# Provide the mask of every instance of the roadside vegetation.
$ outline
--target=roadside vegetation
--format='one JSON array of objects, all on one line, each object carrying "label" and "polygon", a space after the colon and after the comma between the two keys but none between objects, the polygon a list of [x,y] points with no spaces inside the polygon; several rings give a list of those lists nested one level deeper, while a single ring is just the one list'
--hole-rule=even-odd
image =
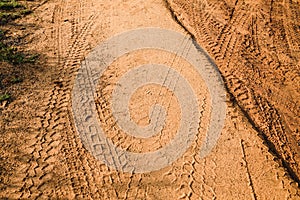
[{"label": "roadside vegetation", "polygon": [[26,9],[26,7],[20,3],[14,0],[0,0],[0,24],[2,25],[7,23],[12,20],[22,17],[22,16],[30,13],[32,12],[28,9]]},{"label": "roadside vegetation", "polygon": [[[14,73],[17,71],[21,71],[22,64],[34,64],[39,56],[26,53],[18,49],[18,46],[15,41],[10,31],[11,27],[16,19],[20,18],[33,12],[20,2],[15,0],[0,0],[0,66],[0,108],[1,106],[1,102],[6,101],[10,101],[13,95],[11,95],[7,88],[10,85],[20,83],[22,82],[22,78],[15,74],[22,74],[20,73]],[[4,65],[6,68],[4,71]],[[13,69],[6,69],[11,68]]]}]

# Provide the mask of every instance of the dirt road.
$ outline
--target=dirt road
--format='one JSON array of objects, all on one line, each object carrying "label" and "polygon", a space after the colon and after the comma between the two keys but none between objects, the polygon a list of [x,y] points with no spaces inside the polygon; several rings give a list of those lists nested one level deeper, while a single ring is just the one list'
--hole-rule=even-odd
[{"label": "dirt road", "polygon": [[257,1],[253,2],[247,1],[187,1],[173,0],[169,5],[180,22],[185,27],[194,35],[199,43],[204,46],[216,62],[226,82],[228,89],[241,108],[251,120],[253,124],[265,139],[272,150],[281,160],[295,180],[299,182],[300,172],[299,162],[300,158],[299,117],[300,113],[299,100],[299,59],[300,55],[299,46],[300,42],[299,27],[300,6],[298,1]]},{"label": "dirt road", "polygon": [[[223,129],[215,147],[204,159],[198,155],[210,122],[208,118],[211,110],[210,95],[204,80],[195,73],[193,67],[181,58],[174,62],[171,54],[162,50],[152,49],[139,50],[118,58],[104,73],[99,82],[95,99],[95,103],[103,129],[112,142],[129,151],[136,152],[146,152],[166,145],[174,133],[167,131],[162,131],[166,136],[140,140],[130,137],[121,132],[110,118],[111,94],[120,76],[133,66],[147,64],[154,61],[170,65],[175,69],[182,68],[181,74],[189,79],[201,106],[201,127],[199,127],[197,136],[185,153],[168,166],[156,171],[142,173],[126,172],[114,170],[95,158],[83,143],[77,128],[72,109],[72,93],[78,71],[81,67],[82,62],[96,46],[111,37],[129,30],[148,27],[157,27],[178,32],[189,37],[189,33],[175,19],[164,0],[98,1],[89,0],[79,1],[67,0],[63,1],[52,0],[35,10],[34,14],[22,20],[24,24],[37,24],[36,30],[28,38],[27,49],[35,50],[44,55],[45,61],[34,76],[34,80],[26,80],[20,85],[25,91],[2,111],[0,120],[1,130],[1,170],[0,197],[11,199],[178,199],[300,199],[300,192],[297,182],[292,178],[277,156],[286,154],[272,154],[258,131],[245,115],[243,104],[237,104],[228,93],[226,99],[226,117]],[[147,117],[141,109],[148,110],[159,96],[158,90],[164,91],[164,97],[161,101],[162,106],[167,105],[167,118],[170,123],[165,125],[171,130],[176,129],[180,120],[178,103],[170,90],[151,84],[135,92],[128,107],[132,110],[131,117],[141,125],[147,125]],[[201,32],[196,39],[212,56],[225,79],[232,73],[224,71],[223,63],[239,66],[239,57],[232,55],[232,60],[226,59],[227,51],[217,53],[222,57],[216,59],[206,44],[210,44],[208,38]],[[180,4],[183,2],[174,2],[171,6],[175,10],[179,20],[187,19],[187,12],[193,13],[199,26],[203,24],[218,27],[202,16],[196,16],[188,6],[196,4]],[[270,106],[268,110],[257,112],[258,115],[267,116],[271,124],[266,124],[266,129],[282,131],[281,124],[274,124],[273,119],[278,121]],[[236,90],[225,82],[233,96],[238,96],[238,103],[248,101],[244,93],[233,93],[241,89],[236,86]],[[278,98],[279,104],[283,101],[290,102],[296,110],[298,98],[284,98]],[[296,153],[294,162],[284,157],[296,173],[297,166]],[[276,92],[271,98],[282,94],[275,86],[269,87]],[[232,75],[232,84],[238,85],[237,75]],[[267,109],[267,105],[262,98],[257,98],[262,103],[262,107]],[[291,53],[295,58],[299,58],[296,50]],[[293,119],[289,121],[296,127],[298,123]],[[250,82],[256,77],[249,78],[242,81]],[[218,13],[218,9],[211,9],[211,13]],[[289,153],[297,152],[296,149],[290,149]],[[278,141],[286,141],[279,136]],[[286,145],[285,148],[291,148],[295,146]],[[294,135],[287,135],[288,139]],[[295,111],[295,116],[300,115]]]}]

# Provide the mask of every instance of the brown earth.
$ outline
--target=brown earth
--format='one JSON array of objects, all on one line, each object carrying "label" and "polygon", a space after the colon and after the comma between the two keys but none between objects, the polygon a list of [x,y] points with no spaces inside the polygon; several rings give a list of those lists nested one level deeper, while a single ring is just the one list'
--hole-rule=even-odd
[{"label": "brown earth", "polygon": [[300,172],[300,135],[299,131],[300,117],[300,92],[300,59],[300,5],[298,1],[240,1],[236,0],[212,1],[192,1],[170,0],[168,5],[178,20],[196,39],[208,52],[212,56],[219,68],[225,80],[229,92],[274,153],[279,157],[294,179],[299,182]]},{"label": "brown earth", "polygon": [[[38,7],[33,14],[16,22],[25,26],[28,30],[19,30],[20,34],[32,33],[25,37],[24,48],[43,54],[38,69],[24,68],[24,81],[13,89],[20,91],[15,100],[8,104],[2,105],[0,112],[0,159],[0,199],[6,199],[300,199],[299,178],[299,131],[299,52],[299,3],[294,1],[280,3],[270,2],[251,3],[238,1],[231,3],[223,1],[206,2],[170,1],[168,5],[162,0],[99,1],[89,0],[76,1],[72,0],[61,1],[53,0]],[[227,106],[227,114],[224,128],[216,146],[206,158],[200,158],[198,154],[209,121],[203,116],[203,124],[196,139],[186,153],[171,165],[158,171],[140,174],[119,172],[109,168],[90,154],[83,145],[75,128],[72,111],[72,90],[77,71],[86,55],[101,42],[118,33],[141,27],[159,27],[177,31],[187,35],[192,33],[199,43],[215,61],[223,76],[228,89]],[[148,50],[134,53],[119,59],[108,69],[99,86],[96,101],[100,120],[106,120],[109,101],[103,102],[111,95],[99,93],[99,89],[110,91],[117,77],[109,76],[125,70],[126,66],[141,64],[153,59],[168,63],[172,57],[156,50]],[[203,86],[203,80],[198,80],[197,92],[204,116],[208,116],[210,105],[206,99],[209,95]],[[152,147],[140,145],[132,146],[132,151],[150,151],[165,145],[170,136],[165,136]],[[113,130],[108,135],[114,142],[125,148],[135,142],[125,137],[119,137]],[[134,120],[143,119],[140,112],[134,106],[139,103],[145,91],[141,90],[136,93],[132,102]],[[171,94],[167,92],[166,98],[173,102],[168,111],[172,119],[178,118],[176,103]],[[184,62],[179,60],[176,65],[190,67]],[[195,75],[186,70],[186,74],[193,80]],[[155,97],[155,87],[150,86],[144,90],[152,90]],[[1,64],[1,72],[10,66]],[[172,130],[177,125],[169,123]],[[149,105],[154,102],[149,97]],[[140,106],[149,107],[148,103]],[[147,123],[141,120],[140,124]]]}]

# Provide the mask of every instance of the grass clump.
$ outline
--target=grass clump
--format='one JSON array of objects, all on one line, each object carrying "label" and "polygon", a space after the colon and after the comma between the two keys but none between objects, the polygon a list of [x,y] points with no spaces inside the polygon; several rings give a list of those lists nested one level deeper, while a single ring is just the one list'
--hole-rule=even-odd
[{"label": "grass clump", "polygon": [[[16,0],[0,0],[0,103],[5,102],[9,102],[3,106],[7,105],[14,99],[17,92],[12,86],[12,84],[17,84],[23,82],[23,75],[28,66],[32,66],[32,64],[35,64],[39,56],[40,55],[34,54],[30,54],[21,50],[17,48],[23,38],[20,36],[15,36],[14,31],[26,30],[26,28],[19,30],[15,23],[10,23],[14,20],[22,17],[31,13],[32,11],[22,4]],[[23,65],[28,64],[30,65]]]},{"label": "grass clump", "polygon": [[[16,0],[0,0],[0,102],[6,102],[10,103],[15,97],[17,91],[12,88],[12,84],[17,84],[23,82],[23,75],[28,65],[24,65],[25,69],[21,66],[26,63],[33,64],[36,62],[39,56],[36,54],[31,54],[24,52],[17,48],[20,43],[21,38],[14,36],[13,32],[18,29],[19,26],[15,26],[15,23],[9,23],[14,20],[22,17],[31,13],[32,11],[22,4]],[[9,104],[5,104],[5,106]]]},{"label": "grass clump", "polygon": [[8,100],[12,97],[8,94],[2,94],[4,95],[0,95],[0,102],[7,100]]},{"label": "grass clump", "polygon": [[[7,62],[14,65],[18,65],[24,63],[34,63],[38,57],[37,55],[28,55],[21,52],[15,47],[12,46],[5,43],[6,35],[4,31],[0,29],[0,62]],[[4,25],[11,21],[21,17],[30,13],[32,12],[29,10],[24,6],[18,2],[14,0],[0,0],[0,25]]]},{"label": "grass clump", "polygon": [[13,77],[11,80],[11,83],[16,84],[17,83],[21,83],[23,80],[21,78],[17,77]]},{"label": "grass clump", "polygon": [[10,10],[18,8],[23,8],[26,6],[24,6],[18,2],[14,1],[16,0],[9,1],[11,0],[1,0],[0,3],[0,9],[3,10]]},{"label": "grass clump", "polygon": [[1,0],[0,3],[0,9],[5,10],[9,10],[17,8],[24,8],[24,6],[18,2],[17,2],[14,0]]},{"label": "grass clump", "polygon": [[24,63],[35,63],[38,57],[39,56],[35,54],[33,55],[28,55],[22,52],[19,52],[17,48],[9,46],[4,42],[5,38],[5,34],[4,32],[0,30],[0,61],[5,62],[12,63],[10,64],[16,65]]},{"label": "grass clump", "polygon": [[21,17],[22,16],[18,13],[14,13],[0,12],[0,24],[2,25],[8,23],[8,22],[16,19]]},{"label": "grass clump", "polygon": [[0,25],[3,25],[8,23],[9,22],[21,17],[30,13],[32,12],[25,7],[25,6],[14,0],[0,0]]}]

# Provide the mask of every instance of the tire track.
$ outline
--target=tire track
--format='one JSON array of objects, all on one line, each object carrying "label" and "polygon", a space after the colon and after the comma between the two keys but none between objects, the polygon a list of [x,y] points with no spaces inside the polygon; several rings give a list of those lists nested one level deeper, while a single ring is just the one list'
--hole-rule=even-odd
[{"label": "tire track", "polygon": [[[55,79],[57,79],[54,83],[56,84],[49,95],[48,103],[46,107],[44,116],[47,116],[42,121],[43,131],[38,135],[43,139],[37,139],[45,141],[45,142],[36,145],[37,157],[46,157],[45,160],[48,161],[56,160],[61,151],[69,152],[66,154],[72,157],[69,153],[72,149],[65,149],[70,146],[65,144],[73,141],[67,137],[68,141],[64,143],[63,139],[70,134],[65,131],[72,127],[67,123],[68,119],[68,105],[71,86],[69,82],[79,63],[81,58],[78,57],[75,52],[79,52],[78,48],[83,48],[82,42],[79,39],[85,40],[86,34],[92,25],[93,20],[95,20],[94,16],[91,17],[71,44],[65,58],[62,52],[65,50],[62,34],[63,28],[61,27],[64,10],[62,8],[65,6],[62,1],[62,5],[56,5],[54,11],[52,20],[56,25],[54,25],[57,44],[57,63],[60,68],[61,69],[56,71]],[[82,189],[81,187],[78,193],[76,186],[80,185],[80,179],[70,177],[68,180],[63,174],[62,178],[57,178],[59,183],[54,185],[58,187],[63,184],[67,180],[69,185],[73,185],[73,187],[68,189],[70,193],[67,195],[70,197],[84,194],[89,187]],[[41,166],[35,166],[33,170],[41,173],[45,173],[46,169],[51,165],[46,164]],[[41,184],[38,184],[37,180],[33,180],[35,185],[30,188],[32,190],[36,188],[39,192],[43,190],[43,179]],[[59,198],[64,198],[66,194],[56,187],[56,191]],[[76,162],[70,161],[70,170]],[[48,173],[40,175],[40,178],[46,178]],[[31,193],[42,195],[44,193],[39,193],[35,191]],[[53,193],[48,195],[54,198],[56,198]],[[72,195],[71,191],[76,188]],[[28,198],[35,198],[32,196],[28,196]],[[73,158],[77,154],[74,152]],[[86,168],[80,168],[84,171]],[[54,155],[50,155],[52,151]],[[56,156],[52,160],[52,156]],[[46,146],[50,147],[52,148],[46,148]],[[62,134],[66,132],[66,135]],[[56,138],[54,140],[50,138]],[[76,143],[75,146],[79,146]],[[53,162],[51,167],[53,167]],[[57,170],[55,170],[56,174]]]},{"label": "tire track", "polygon": [[245,141],[241,140],[241,146],[243,157],[243,161],[245,162],[245,166],[248,180],[249,181],[249,185],[251,189],[253,199],[256,200],[257,200],[257,197],[254,187],[251,175],[249,171],[249,169],[246,155],[245,151],[245,147],[244,142]]},{"label": "tire track", "polygon": [[[90,15],[89,19],[80,28],[81,18],[82,18],[81,14],[82,6],[80,1],[79,4],[79,14],[70,19],[71,25],[71,42],[68,46],[66,55],[61,63],[61,69],[58,75],[62,81],[61,83],[65,89],[56,88],[56,90],[60,104],[63,107],[64,111],[59,113],[59,119],[62,119],[64,130],[61,132],[62,136],[61,141],[62,143],[61,148],[62,156],[64,159],[67,166],[66,170],[59,180],[62,185],[67,179],[70,193],[68,195],[72,198],[85,198],[95,196],[99,196],[99,193],[90,193],[91,190],[95,190],[95,186],[91,185],[89,181],[93,177],[89,176],[82,176],[88,171],[90,171],[89,165],[83,165],[83,161],[77,159],[82,157],[80,142],[75,136],[76,131],[72,128],[70,112],[70,96],[72,85],[71,86],[73,76],[78,67],[83,56],[83,52],[86,48],[86,40],[87,34],[93,25],[96,18],[94,15]],[[63,50],[64,37],[61,30],[63,30],[61,26],[63,15],[57,16],[58,32],[58,42],[58,56],[61,57]],[[65,194],[59,194],[60,198],[64,198]],[[74,171],[78,171],[75,174]]]},{"label": "tire track", "polygon": [[[192,16],[186,16],[180,11],[176,13],[183,24],[190,23],[185,30],[192,32],[222,66],[227,86],[232,96],[227,98],[228,107],[228,118],[218,144],[211,154],[204,159],[199,157],[200,148],[203,144],[208,122],[208,116],[210,112],[210,97],[199,98],[201,114],[201,121],[197,135],[192,147],[180,158],[170,166],[154,172],[141,174],[116,172],[94,158],[84,147],[77,132],[73,121],[71,103],[71,94],[74,78],[82,60],[90,50],[90,46],[94,46],[107,36],[130,29],[143,26],[160,26],[182,31],[163,7],[163,1],[120,0],[113,2],[83,0],[78,2],[70,0],[60,2],[56,1],[52,3],[47,3],[36,10],[38,16],[49,15],[43,17],[46,33],[50,35],[44,49],[52,48],[54,56],[49,52],[49,66],[45,75],[49,76],[46,82],[38,81],[36,91],[25,97],[34,100],[24,107],[22,101],[11,107],[10,114],[18,117],[5,120],[13,119],[10,126],[5,126],[4,131],[17,135],[17,140],[27,139],[24,145],[12,150],[11,146],[17,146],[23,143],[15,141],[9,143],[9,138],[0,139],[0,144],[5,146],[0,149],[3,159],[12,155],[18,158],[5,159],[7,172],[11,176],[0,174],[0,179],[7,186],[0,188],[0,198],[21,199],[195,199],[247,199],[253,197],[253,187],[258,199],[277,198],[297,199],[300,195],[296,183],[290,180],[281,166],[272,159],[278,159],[271,154],[256,135],[259,130],[243,116],[243,111],[257,117],[266,132],[271,133],[270,141],[280,141],[280,150],[285,152],[284,156],[289,156],[291,162],[297,162],[290,153],[293,149],[285,142],[290,140],[286,134],[287,125],[281,119],[280,110],[269,100],[274,97],[268,95],[262,85],[271,90],[273,95],[284,99],[275,102],[288,102],[292,113],[297,114],[297,102],[291,98],[287,99],[273,83],[265,82],[256,85],[256,79],[268,75],[269,67],[278,71],[273,72],[276,81],[286,66],[281,62],[280,49],[269,51],[261,42],[260,22],[263,17],[277,21],[281,16],[269,16],[265,10],[255,12],[259,7],[257,3],[248,5],[240,1],[187,1],[182,10],[188,10],[192,7]],[[110,103],[108,90],[101,90],[97,92],[99,108],[99,115],[114,133],[111,138],[118,145],[124,143],[124,149],[128,150],[130,142],[119,136],[120,132],[115,131],[115,125],[111,123],[111,116],[107,115]],[[37,112],[33,119],[27,121],[34,128],[19,129],[24,123],[18,125],[20,116],[30,115],[26,111]],[[161,53],[157,53],[164,59],[169,59],[168,65],[177,66],[181,73],[185,71],[194,74],[177,59],[171,59]],[[102,88],[113,87],[107,75],[100,83]],[[139,55],[136,59],[149,59],[153,54],[144,56]],[[121,71],[125,62],[121,62],[116,72]],[[196,85],[201,85],[198,77],[194,77]],[[169,87],[179,87],[174,81]],[[33,132],[25,137],[23,132]],[[252,185],[248,186],[250,174]],[[198,92],[207,91],[201,87]],[[270,40],[270,36],[264,36],[266,40]],[[259,74],[248,77],[253,72]],[[241,140],[243,147],[244,151],[241,151]],[[16,150],[25,151],[18,154]],[[241,57],[247,58],[240,62]],[[270,11],[270,4],[266,7]],[[83,94],[82,101],[86,101]],[[165,99],[169,106],[170,101]],[[239,52],[242,47],[244,52]],[[107,20],[109,25],[105,27]],[[273,39],[270,45],[274,45]],[[98,140],[94,136],[92,140]]]},{"label": "tire track", "polygon": [[[253,3],[237,1],[236,5],[231,4],[227,13],[220,9],[222,3],[210,2],[208,6],[206,1],[198,1],[198,5],[194,3],[189,4],[181,1],[175,0],[171,4],[172,9],[180,22],[194,33],[200,44],[204,45],[209,53],[214,57],[223,75],[228,74],[229,71],[237,77],[246,89],[247,93],[239,93],[239,88],[232,87],[228,85],[229,90],[237,100],[242,109],[247,113],[255,125],[260,128],[268,141],[274,145],[270,147],[282,159],[293,178],[299,182],[299,154],[299,150],[297,132],[297,125],[290,121],[298,120],[299,111],[296,105],[294,98],[287,98],[283,90],[276,89],[282,87],[276,76],[282,78],[283,69],[287,71],[291,74],[295,73],[295,66],[291,60],[287,63],[283,61],[284,56],[281,52],[280,48],[284,48],[286,52],[290,52],[292,47],[286,46],[287,42],[284,30],[290,27],[285,28],[282,21],[276,24],[273,19],[271,25],[266,14],[270,12],[270,6],[265,6],[260,2]],[[276,13],[276,19],[280,16],[290,22],[295,23],[294,16],[285,17],[283,12],[285,8],[277,8],[273,2],[271,11]],[[278,30],[283,30],[280,34],[270,32],[269,36],[257,27],[268,27],[271,32],[275,26],[279,26]],[[212,21],[219,23],[217,19],[220,18],[220,13],[223,13],[223,18],[227,20],[220,26],[212,26],[208,23],[201,20]],[[282,39],[274,43],[275,51],[267,45],[264,38],[272,38],[268,41],[277,41],[273,38],[278,36]],[[201,13],[206,17],[200,18],[194,18],[194,23],[186,20],[190,15],[202,17],[197,13],[190,14],[194,9]],[[256,101],[259,98],[262,104],[268,105],[268,109],[260,108],[257,114],[257,109],[253,109],[258,105]],[[296,3],[286,2],[286,4],[300,8]],[[299,85],[294,81],[290,81],[285,84],[292,85]],[[215,11],[211,14],[208,7],[212,7]],[[268,66],[277,69],[275,74]],[[234,38],[239,43],[230,42]],[[254,100],[248,101],[249,96],[254,98]],[[230,79],[224,76],[226,83]],[[297,96],[297,92],[293,89],[289,89],[290,92],[295,91]],[[290,110],[283,107],[295,108]],[[256,11],[259,6],[261,11]],[[269,118],[267,113],[272,113]],[[177,12],[182,14],[177,16]],[[241,43],[245,46],[240,47]],[[269,65],[265,66],[266,61]],[[297,41],[296,37],[293,41]],[[277,93],[273,95],[273,91]],[[267,125],[268,129],[264,128]]]}]

